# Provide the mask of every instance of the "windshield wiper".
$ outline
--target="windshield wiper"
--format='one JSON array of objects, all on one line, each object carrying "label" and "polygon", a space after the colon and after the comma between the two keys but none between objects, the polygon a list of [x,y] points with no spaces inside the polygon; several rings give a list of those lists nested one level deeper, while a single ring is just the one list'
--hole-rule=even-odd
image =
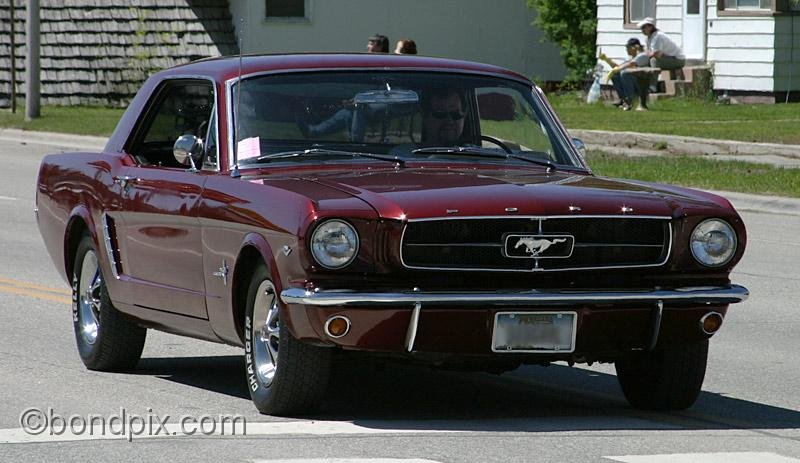
[{"label": "windshield wiper", "polygon": [[289,151],[269,154],[241,161],[245,164],[255,164],[269,162],[274,160],[313,155],[322,155],[345,156],[353,158],[363,157],[385,161],[394,163],[400,166],[405,166],[405,161],[401,159],[393,157],[379,155],[371,153],[348,151],[324,149],[320,148],[312,148],[310,149]]},{"label": "windshield wiper", "polygon": [[454,147],[429,147],[412,150],[412,154],[453,154],[463,156],[486,157],[504,159],[515,159],[547,167],[549,173],[556,170],[556,165],[549,161],[545,160],[535,159],[515,154],[508,154],[489,149],[478,147],[472,147],[456,146]]}]

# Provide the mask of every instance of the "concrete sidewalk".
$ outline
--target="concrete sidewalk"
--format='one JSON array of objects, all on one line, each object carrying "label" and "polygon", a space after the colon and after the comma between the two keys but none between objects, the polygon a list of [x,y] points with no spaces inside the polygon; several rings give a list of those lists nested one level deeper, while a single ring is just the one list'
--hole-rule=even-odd
[{"label": "concrete sidewalk", "polygon": [[5,141],[36,144],[58,148],[71,151],[77,150],[94,151],[99,151],[103,150],[108,139],[104,137],[89,136],[47,132],[21,130],[17,129],[0,128],[0,140]]},{"label": "concrete sidewalk", "polygon": [[[800,146],[764,144],[751,144],[704,139],[694,142],[688,137],[672,137],[663,135],[645,134],[625,132],[615,132],[571,130],[572,135],[585,140],[591,149],[609,151],[609,146],[616,146],[622,139],[635,140],[640,144],[651,143],[655,140],[665,141],[669,143],[678,138],[684,140],[683,145],[674,146],[688,146],[697,153],[704,146],[723,146],[727,144],[737,145],[738,152],[752,161],[775,164],[770,156],[776,156],[747,145],[756,145],[761,148],[786,147],[779,157],[798,161],[796,167],[800,167]],[[102,137],[86,136],[0,128],[0,140],[13,142],[38,144],[55,147],[62,151],[84,150],[89,151],[101,151],[105,146],[107,139]],[[714,193],[729,199],[737,210],[744,211],[783,214],[800,216],[800,199],[757,195],[734,192],[712,191]],[[641,148],[628,148],[626,154],[642,156],[651,155]],[[657,154],[664,155],[663,151]]]},{"label": "concrete sidewalk", "polygon": [[659,156],[679,154],[706,156],[721,160],[737,160],[749,162],[771,164],[779,167],[800,168],[800,145],[794,145],[767,143],[755,143],[658,134],[575,129],[569,131],[573,136],[582,140],[590,150],[599,150],[616,154],[635,156]]}]

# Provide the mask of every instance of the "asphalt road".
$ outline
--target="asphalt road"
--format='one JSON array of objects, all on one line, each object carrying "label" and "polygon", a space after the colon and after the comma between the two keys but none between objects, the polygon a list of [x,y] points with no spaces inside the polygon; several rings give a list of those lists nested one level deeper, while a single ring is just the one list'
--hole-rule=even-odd
[{"label": "asphalt road", "polygon": [[[207,461],[264,461],[332,459],[343,461],[508,461],[753,462],[800,462],[800,367],[797,362],[800,327],[797,293],[800,288],[800,217],[767,213],[743,213],[749,232],[748,250],[732,279],[751,288],[751,299],[732,308],[720,333],[712,339],[708,372],[701,397],[692,409],[678,413],[647,413],[632,410],[623,399],[611,366],[572,368],[562,365],[527,367],[498,376],[480,373],[443,372],[407,366],[339,365],[323,413],[308,419],[280,419],[259,415],[250,402],[242,372],[243,357],[238,349],[150,331],[139,369],[125,375],[85,371],[76,352],[70,317],[68,286],[57,275],[38,234],[33,213],[34,183],[40,157],[55,147],[0,141],[0,327],[0,461],[36,461],[58,455],[57,461]],[[199,420],[206,414],[209,420],[224,415],[245,418],[247,435],[238,435],[185,436],[176,428],[179,417]],[[88,420],[93,415],[109,422],[105,439],[84,432],[58,435],[60,419]],[[20,431],[20,414],[29,409],[41,409],[53,426],[35,437]],[[150,437],[118,433],[123,412],[133,426],[132,415],[150,423]],[[169,421],[165,428],[151,425]]]}]

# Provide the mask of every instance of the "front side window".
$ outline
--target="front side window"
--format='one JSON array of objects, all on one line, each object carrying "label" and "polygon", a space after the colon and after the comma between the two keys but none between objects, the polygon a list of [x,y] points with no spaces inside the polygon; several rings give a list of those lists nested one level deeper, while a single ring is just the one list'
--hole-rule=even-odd
[{"label": "front side window", "polygon": [[625,0],[625,17],[626,23],[632,23],[634,24],[648,17],[656,18],[656,0]]},{"label": "front side window", "polygon": [[233,85],[234,118],[235,148],[240,166],[278,162],[343,162],[358,158],[345,153],[363,153],[410,160],[433,160],[448,159],[452,156],[473,156],[477,162],[524,162],[528,159],[575,167],[583,166],[531,87],[515,81],[499,78],[425,72],[321,72],[253,77]]},{"label": "front side window", "polygon": [[134,155],[141,164],[168,167],[183,167],[173,157],[173,145],[181,135],[191,134],[204,141],[209,133],[209,126],[214,106],[214,92],[211,84],[206,82],[183,81],[165,83],[153,103],[145,113],[133,141],[128,147],[128,152]]}]

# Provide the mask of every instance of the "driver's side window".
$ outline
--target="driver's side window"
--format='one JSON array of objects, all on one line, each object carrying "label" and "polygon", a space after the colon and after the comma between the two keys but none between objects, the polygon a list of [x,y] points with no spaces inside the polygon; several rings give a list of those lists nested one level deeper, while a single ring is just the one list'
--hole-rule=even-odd
[{"label": "driver's side window", "polygon": [[141,164],[168,167],[183,167],[173,157],[173,145],[180,135],[190,134],[205,141],[208,132],[214,106],[214,94],[211,82],[182,80],[165,83],[150,108],[146,112],[133,144],[128,151],[134,155]]}]

